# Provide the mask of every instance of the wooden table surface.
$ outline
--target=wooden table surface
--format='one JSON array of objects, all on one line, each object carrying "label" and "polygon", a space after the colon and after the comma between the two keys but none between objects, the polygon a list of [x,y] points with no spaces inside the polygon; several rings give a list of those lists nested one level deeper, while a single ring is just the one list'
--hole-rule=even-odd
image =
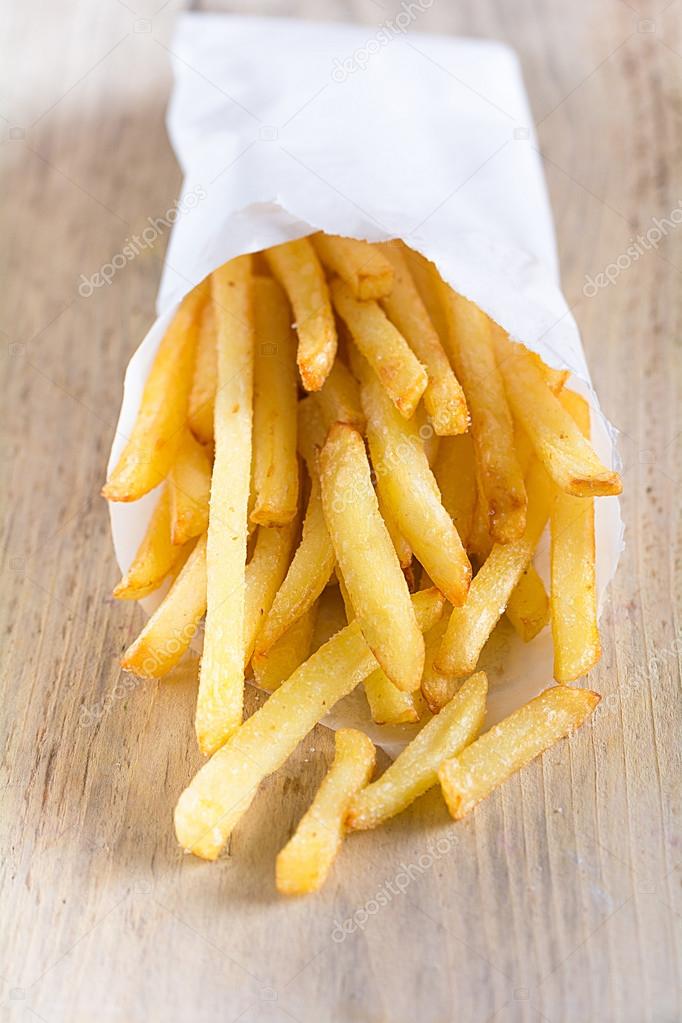
[{"label": "wooden table surface", "polygon": [[[453,826],[436,791],[385,828],[349,840],[324,891],[308,900],[282,901],[274,892],[273,863],[331,757],[330,733],[319,727],[262,791],[219,864],[205,864],[180,853],[171,826],[172,805],[199,762],[191,729],[197,662],[183,664],[169,684],[120,687],[119,655],[144,619],[141,610],[109,599],[117,575],[104,503],[98,495],[117,413],[125,364],[151,321],[166,235],[86,299],[77,286],[174,201],[180,180],[162,120],[170,88],[168,45],[179,4],[142,0],[4,1],[2,17],[6,75],[2,108],[3,224],[3,351],[5,422],[3,549],[4,696],[2,1020],[54,1023],[220,1020],[224,1023],[439,1021],[672,1023],[680,1019],[680,712],[679,531],[682,231],[670,218],[640,258],[626,256],[631,239],[681,207],[682,38],[679,4],[631,0],[476,0],[424,2],[411,28],[501,38],[517,48],[523,63],[556,219],[565,291],[579,322],[602,405],[621,432],[627,545],[603,620],[604,656],[588,682],[605,697],[593,723],[517,776],[465,822]],[[368,39],[402,7],[382,0],[263,2],[227,9],[366,22]],[[587,298],[583,281],[622,257],[613,283]],[[81,709],[100,706],[94,721]]]}]

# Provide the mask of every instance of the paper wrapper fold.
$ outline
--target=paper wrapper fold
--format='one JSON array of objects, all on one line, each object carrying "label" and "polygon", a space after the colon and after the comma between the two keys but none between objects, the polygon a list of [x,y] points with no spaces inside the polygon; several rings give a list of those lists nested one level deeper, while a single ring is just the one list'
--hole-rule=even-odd
[{"label": "paper wrapper fold", "polygon": [[[571,385],[586,395],[593,411],[593,442],[604,464],[618,468],[614,430],[602,415],[591,384],[578,329],[561,292],[552,220],[528,105],[516,55],[500,44],[366,27],[285,20],[190,14],[181,16],[172,46],[175,85],[168,115],[169,134],[185,176],[179,214],[173,228],[157,302],[158,319],[127,366],[123,400],[109,465],[111,470],[131,430],[152,358],[178,302],[191,288],[226,260],[320,230],[375,241],[399,237],[434,261],[445,279],[553,366],[572,371]],[[552,679],[551,637],[548,628],[527,646],[504,626],[483,654],[491,685],[488,722],[495,722],[544,688]],[[622,525],[617,497],[595,501],[600,605],[622,549]],[[122,571],[129,566],[156,499],[155,493],[134,504],[110,504],[114,548]],[[414,733],[414,726],[377,727],[370,720],[361,690],[345,700],[325,722],[333,727],[356,724],[393,755]],[[158,602],[158,595],[143,602],[149,612]],[[537,568],[547,577],[541,551]]]}]

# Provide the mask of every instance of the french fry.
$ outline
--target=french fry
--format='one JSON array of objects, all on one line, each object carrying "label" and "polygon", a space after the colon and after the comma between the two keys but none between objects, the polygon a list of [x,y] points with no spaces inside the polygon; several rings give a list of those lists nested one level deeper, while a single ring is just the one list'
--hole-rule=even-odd
[{"label": "french fry", "polygon": [[115,467],[101,493],[107,500],[128,502],[136,500],[152,490],[164,480],[174,460],[186,420],[189,395],[192,381],[200,317],[207,293],[207,286],[204,281],[183,299],[159,347],[145,384],[140,405],[131,434]]},{"label": "french fry", "polygon": [[320,478],[324,515],[337,559],[354,609],[368,644],[387,676],[398,688],[408,692],[418,689],[423,668],[424,646],[411,603],[409,591],[388,533],[378,508],[363,439],[352,427],[336,423],[330,431],[320,457]]},{"label": "french fry", "polygon": [[298,824],[296,832],[276,858],[276,887],[281,894],[296,895],[318,891],[324,883],[343,841],[345,831],[344,820],[349,805],[357,791],[367,784],[375,765],[375,748],[368,736],[358,730],[347,728],[335,732],[335,754],[333,762],[321,784],[310,807]]},{"label": "french fry", "polygon": [[523,478],[515,450],[513,425],[502,380],[493,351],[491,321],[477,306],[443,284],[443,298],[448,320],[448,345],[456,373],[463,386],[471,416],[471,427],[479,478],[489,507],[491,536],[499,543],[508,543],[519,538],[524,531],[527,501]]},{"label": "french fry", "polygon": [[296,343],[290,325],[290,313],[286,296],[277,282],[270,278],[256,277],[254,281],[255,339],[253,435],[253,488],[255,499],[249,517],[251,522],[267,526],[285,525],[295,517],[298,505],[297,398]]},{"label": "french fry", "polygon": [[468,427],[468,410],[463,390],[452,369],[449,360],[410,272],[400,242],[394,241],[381,245],[381,250],[393,266],[394,274],[394,284],[391,292],[382,298],[381,304],[388,317],[407,341],[414,353],[427,370],[428,383],[423,395],[423,401],[437,435],[452,435],[464,433]]},{"label": "french fry", "polygon": [[363,434],[366,424],[365,417],[361,406],[359,388],[357,381],[348,368],[337,358],[321,390],[314,396],[317,401],[327,429],[336,422],[341,422],[353,426]]},{"label": "french fry", "polygon": [[405,339],[390,321],[377,303],[373,301],[362,302],[356,299],[345,282],[336,277],[330,284],[332,300],[337,313],[345,323],[356,345],[368,361],[401,415],[410,418],[427,386],[428,378],[426,371],[416,358]]},{"label": "french fry", "polygon": [[194,372],[188,405],[188,424],[193,433],[202,444],[209,444],[213,441],[215,396],[217,383],[217,363],[216,318],[212,304],[208,301],[202,313],[198,337]]},{"label": "french fry", "polygon": [[[415,694],[398,689],[389,679],[380,666],[363,680],[363,685],[372,720],[378,724],[397,724],[418,722],[420,716],[414,698]],[[348,623],[352,622],[356,617],[349,594],[338,565],[336,571]]]},{"label": "french fry", "polygon": [[584,689],[556,686],[545,691],[488,731],[460,753],[442,764],[438,773],[444,797],[453,818],[458,820],[465,816],[497,787],[547,749],[579,727],[594,710],[600,699],[597,693]]},{"label": "french fry", "polygon": [[206,535],[199,539],[165,598],[147,622],[139,636],[126,651],[120,665],[125,669],[143,678],[158,678],[168,673],[180,660],[188,648],[206,609]]},{"label": "french fry", "polygon": [[529,642],[545,628],[549,621],[549,600],[543,582],[531,562],[522,574],[508,601],[506,609],[506,616],[523,642]]},{"label": "french fry", "polygon": [[442,279],[435,265],[420,253],[402,243],[402,251],[421,298],[427,310],[430,319],[437,332],[443,346],[447,344],[447,319],[441,292]]},{"label": "french fry", "polygon": [[360,300],[379,299],[390,293],[394,282],[393,268],[379,247],[364,241],[352,238],[318,233],[312,239],[319,258],[328,270],[337,275],[347,283],[355,297]]},{"label": "french fry", "polygon": [[337,347],[336,329],[324,273],[312,244],[309,238],[302,238],[265,250],[265,256],[273,274],[284,288],[294,311],[298,341],[297,362],[303,385],[307,391],[316,391],[321,388],[333,364]]},{"label": "french fry", "polygon": [[253,553],[245,569],[244,653],[245,668],[253,654],[257,636],[265,617],[269,611],[288,569],[298,530],[298,524],[295,520],[282,527],[258,527]]},{"label": "french fry", "polygon": [[473,445],[470,433],[452,437],[442,438],[433,468],[433,472],[441,495],[441,502],[453,521],[464,547],[468,548],[476,503],[476,472]]},{"label": "french fry", "polygon": [[398,558],[403,571],[410,568],[413,556],[412,550],[399,529],[390,508],[377,490],[377,497],[380,513],[384,521]]},{"label": "french fry", "polygon": [[183,435],[176,457],[168,476],[168,488],[170,496],[171,516],[171,542],[176,545],[183,545],[189,540],[206,532],[208,525],[212,465],[208,453],[187,428]]},{"label": "french fry", "polygon": [[449,703],[459,686],[459,681],[443,673],[436,667],[436,660],[449,620],[444,616],[425,636],[425,664],[421,684],[421,691],[428,708],[433,714],[438,714],[445,705]]},{"label": "french fry", "polygon": [[[331,638],[348,624],[343,600],[338,585],[328,585],[320,596],[316,604],[316,613],[311,645],[311,653],[315,652]],[[336,580],[336,576],[332,573],[331,580]]]},{"label": "french fry", "polygon": [[[531,350],[526,348],[529,354],[540,370],[547,385],[554,394],[558,395],[564,387],[570,375],[570,370],[558,370],[546,364],[539,354]],[[493,324],[493,330],[501,331],[505,337],[509,337],[498,324]]]},{"label": "french fry", "polygon": [[[554,677],[561,682],[571,681],[587,673],[600,658],[601,649],[597,618],[595,552],[594,500],[590,498],[577,498],[560,492],[555,496],[550,519],[551,551],[551,612],[554,649]],[[560,396],[561,404],[574,420],[583,435],[590,438],[590,412],[586,401],[574,392],[566,390]]]},{"label": "french fry", "polygon": [[263,623],[256,642],[256,652],[258,656],[265,655],[277,641],[314,603],[326,585],[333,570],[335,562],[335,554],[323,512],[319,481],[314,477],[302,530],[301,541],[295,553],[285,577],[274,599],[272,606]]},{"label": "french fry", "polygon": [[200,748],[205,754],[215,751],[241,723],[243,707],[247,525],[252,439],[253,346],[254,342],[250,257],[237,257],[212,274],[213,300],[217,318],[218,380],[215,403],[215,456],[211,487],[207,553],[207,608],[203,655],[201,661],[195,725]]},{"label": "french fry", "polygon": [[524,477],[526,477],[535,453],[527,433],[523,428],[517,419],[514,418],[514,433],[515,445],[518,462]]},{"label": "french fry", "polygon": [[477,737],[484,722],[488,685],[485,673],[479,672],[466,681],[442,710],[428,722],[390,765],[379,779],[357,793],[351,800],[346,819],[349,830],[365,830],[373,828],[402,811],[438,781],[438,770],[443,761],[460,752]]},{"label": "french fry", "polygon": [[465,600],[471,576],[471,567],[454,524],[441,502],[437,484],[429,466],[416,425],[398,415],[377,379],[363,369],[362,392],[363,407],[367,418],[367,433],[372,461],[381,498],[401,533],[436,585],[452,604],[461,604]]},{"label": "french fry", "polygon": [[559,489],[576,497],[604,496],[618,494],[623,490],[619,474],[603,465],[571,416],[548,386],[540,369],[523,345],[512,342],[499,331],[494,334],[498,366],[503,376],[508,399],[514,415],[527,433],[535,451]]},{"label": "french fry", "polygon": [[529,500],[525,532],[519,540],[504,545],[496,543],[471,584],[466,602],[463,606],[454,608],[436,661],[437,668],[451,677],[459,677],[471,674],[475,670],[481,650],[504,611],[512,593],[534,553],[549,516],[551,497],[551,485],[543,466],[536,459],[527,480]]},{"label": "french fry", "polygon": [[267,691],[272,692],[301,665],[310,655],[316,616],[316,605],[312,605],[265,654],[259,655],[253,654],[252,667],[257,686]]},{"label": "french fry", "polygon": [[[175,810],[176,835],[181,846],[199,857],[210,860],[216,859],[232,831],[249,807],[261,782],[282,765],[306,735],[337,702],[353,690],[377,665],[356,621],[336,634],[294,672],[203,766],[181,795]],[[413,595],[412,602],[420,629],[424,631],[433,626],[443,612],[443,598],[437,590],[431,589]]]},{"label": "french fry", "polygon": [[309,395],[301,400],[298,405],[298,449],[305,462],[311,480],[318,476],[318,457],[326,439],[328,424],[318,400],[318,394]]},{"label": "french fry", "polygon": [[170,495],[166,484],[163,489],[153,512],[143,538],[132,562],[123,577],[113,590],[113,597],[120,600],[140,600],[156,590],[171,570],[179,555],[180,548],[173,545],[171,539],[171,522]]}]

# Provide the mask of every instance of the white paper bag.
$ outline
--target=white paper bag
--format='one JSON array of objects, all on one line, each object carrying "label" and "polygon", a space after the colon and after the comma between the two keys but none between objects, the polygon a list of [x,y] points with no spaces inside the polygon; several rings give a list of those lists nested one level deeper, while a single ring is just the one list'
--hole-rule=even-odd
[{"label": "white paper bag", "polygon": [[[577,327],[559,288],[556,249],[550,210],[518,62],[513,52],[497,43],[402,32],[395,21],[390,29],[289,20],[190,14],[181,16],[172,46],[175,86],[167,118],[171,140],[185,176],[179,214],[174,225],[157,302],[158,319],[127,367],[122,406],[109,464],[112,469],[131,430],[145,379],[160,339],[180,299],[213,269],[232,257],[321,230],[376,241],[399,237],[437,263],[444,278],[553,366],[572,370],[572,385],[587,396],[593,410],[593,444],[606,465],[617,467],[614,431],[601,414],[591,386]],[[482,656],[491,684],[488,721],[493,724],[553,680],[549,629],[525,646],[504,623]],[[598,595],[601,604],[622,548],[622,526],[616,497],[597,500]],[[114,545],[121,570],[127,567],[143,534],[156,494],[133,504],[110,504]],[[361,688],[338,706],[326,724],[358,724],[392,754],[414,733],[414,726],[376,727],[370,722]],[[543,540],[537,567],[545,575],[547,548]],[[148,611],[158,604],[158,595],[143,602]]]}]

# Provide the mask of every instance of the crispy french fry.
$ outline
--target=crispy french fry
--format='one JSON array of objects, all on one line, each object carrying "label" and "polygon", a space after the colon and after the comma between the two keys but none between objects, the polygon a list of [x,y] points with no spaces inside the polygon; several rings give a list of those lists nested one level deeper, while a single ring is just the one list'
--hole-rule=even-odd
[{"label": "crispy french fry", "polygon": [[523,642],[530,642],[549,623],[549,600],[543,582],[531,562],[522,574],[508,601],[506,609],[506,616]]},{"label": "crispy french fry", "polygon": [[428,384],[423,395],[423,401],[437,435],[451,435],[464,433],[468,427],[468,410],[463,390],[453,371],[446,353],[410,272],[400,242],[395,241],[382,244],[381,249],[393,267],[395,277],[392,291],[381,300],[381,305],[391,321],[407,341],[414,353],[427,370]]},{"label": "crispy french fry", "polygon": [[[539,354],[531,350],[526,348],[529,354],[540,370],[547,385],[551,389],[554,394],[558,395],[564,387],[570,375],[570,370],[558,370],[546,364]],[[502,330],[496,323],[493,329]],[[503,330],[503,335],[508,336]]]},{"label": "crispy french fry", "polygon": [[250,257],[237,257],[212,274],[213,300],[217,318],[218,382],[215,403],[215,456],[211,487],[207,553],[207,611],[195,725],[200,748],[205,754],[215,751],[241,723],[243,707],[247,525],[252,439],[253,348],[254,344]]},{"label": "crispy french fry", "polygon": [[[175,812],[176,835],[182,847],[204,859],[215,860],[233,829],[249,807],[262,780],[281,766],[303,738],[337,702],[353,690],[377,665],[356,621],[336,634],[294,672],[212,757],[200,770],[180,797]],[[420,629],[424,631],[433,626],[442,613],[443,601],[439,591],[432,589],[413,595],[412,602]]]},{"label": "crispy french fry", "polygon": [[331,283],[330,288],[334,308],[348,328],[356,345],[366,358],[393,402],[403,416],[408,418],[412,416],[428,383],[428,377],[426,371],[416,358],[405,339],[387,317],[378,304],[372,301],[362,302],[356,299],[345,282],[336,277]]},{"label": "crispy french fry", "polygon": [[442,279],[435,265],[420,253],[402,243],[402,251],[430,319],[437,332],[442,344],[446,346],[447,338],[447,318],[442,299],[441,289]]},{"label": "crispy french fry", "polygon": [[286,291],[294,311],[298,341],[297,362],[303,384],[307,391],[316,391],[321,388],[333,364],[337,347],[336,329],[324,273],[312,244],[309,238],[302,238],[265,250],[265,256],[271,271]]},{"label": "crispy french fry", "polygon": [[207,444],[213,441],[215,396],[217,383],[217,363],[216,320],[213,305],[209,301],[203,309],[199,331],[193,380],[188,403],[188,424],[193,433],[201,443]]},{"label": "crispy french fry", "polygon": [[327,269],[342,278],[349,286],[354,296],[360,300],[379,299],[390,293],[394,280],[394,274],[391,264],[382,253],[380,248],[365,241],[352,238],[318,233],[311,238],[320,259]]},{"label": "crispy french fry", "polygon": [[408,590],[398,559],[378,507],[363,439],[356,430],[344,424],[335,424],[330,431],[320,457],[320,477],[324,515],[337,559],[355,611],[369,646],[388,677],[398,688],[410,692],[418,689],[423,668],[424,652],[423,639],[417,625]]},{"label": "crispy french fry", "polygon": [[469,536],[468,549],[476,558],[479,566],[488,558],[493,545],[493,540],[490,533],[490,514],[488,502],[482,487],[479,474],[477,469],[476,474],[476,499],[471,529]]},{"label": "crispy french fry", "polygon": [[301,665],[310,655],[316,616],[316,605],[312,605],[264,655],[253,655],[252,668],[257,685],[264,690],[273,691]]},{"label": "crispy french fry", "polygon": [[174,460],[186,420],[189,394],[192,381],[201,311],[206,299],[207,286],[204,281],[183,299],[158,349],[144,387],[141,402],[131,434],[115,467],[102,491],[104,497],[112,501],[135,501],[153,489],[164,480]]},{"label": "crispy french fry", "polygon": [[[550,519],[551,549],[551,611],[554,648],[554,677],[561,682],[571,681],[587,673],[600,658],[601,649],[597,618],[595,552],[594,500],[590,498],[577,498],[560,492],[555,496]],[[590,437],[590,414],[588,405],[583,398],[571,391],[564,391],[560,396],[561,404],[574,420],[585,437]]]},{"label": "crispy french fry", "polygon": [[147,622],[139,636],[127,650],[121,662],[123,668],[141,677],[158,678],[168,673],[180,660],[188,648],[206,609],[206,538],[204,534],[196,543],[186,562],[165,598]]},{"label": "crispy french fry", "polygon": [[619,474],[603,465],[569,413],[547,385],[542,372],[524,346],[513,342],[498,331],[494,334],[498,364],[503,377],[509,403],[515,416],[528,435],[536,453],[560,490],[577,497],[604,496],[621,493],[622,486]]},{"label": "crispy french fry", "polygon": [[517,419],[514,418],[514,435],[517,458],[525,480],[534,456],[534,450],[527,433],[523,428]]},{"label": "crispy french fry", "polygon": [[276,887],[281,894],[296,895],[311,893],[320,889],[327,877],[344,838],[344,819],[350,803],[357,791],[367,784],[375,765],[375,747],[367,735],[354,729],[346,728],[335,732],[335,754],[333,762],[321,784],[310,807],[298,824],[296,832],[276,858]]},{"label": "crispy french fry", "polygon": [[480,482],[489,507],[491,536],[499,543],[507,543],[519,538],[524,531],[527,501],[523,478],[516,454],[513,425],[501,376],[497,366],[492,341],[492,324],[488,317],[474,304],[443,284],[443,298],[448,319],[448,344],[451,357],[465,393],[471,416],[473,441]]},{"label": "crispy french fry", "polygon": [[170,496],[171,516],[171,542],[176,545],[183,545],[189,540],[206,532],[208,525],[212,465],[208,453],[188,429],[183,432],[183,436],[174,462],[168,476],[168,488]]},{"label": "crispy french fry", "polygon": [[379,779],[357,793],[350,802],[346,822],[349,830],[366,830],[377,826],[403,810],[438,781],[438,770],[443,761],[460,752],[478,736],[484,721],[488,686],[485,672],[479,672],[466,681],[442,710],[428,722],[386,770]]},{"label": "crispy french fry", "polygon": [[322,388],[315,396],[322,414],[327,429],[336,422],[341,422],[352,426],[364,433],[366,422],[364,414],[362,410],[358,383],[348,368],[337,358]]},{"label": "crispy french fry", "polygon": [[266,654],[277,640],[310,608],[326,586],[335,564],[335,555],[323,512],[319,481],[314,477],[302,530],[302,537],[286,575],[274,599],[272,606],[263,623],[256,642],[256,651],[258,656]]},{"label": "crispy french fry", "polygon": [[305,462],[311,480],[318,476],[318,457],[326,439],[328,425],[318,400],[318,395],[309,395],[298,403],[298,449]]},{"label": "crispy french fry", "polygon": [[[315,652],[333,636],[348,624],[343,600],[338,585],[328,585],[319,598],[316,605],[316,614],[311,645],[311,653]],[[330,579],[336,581],[336,577],[333,573]]]},{"label": "crispy french fry", "polygon": [[[382,668],[379,667],[364,679],[363,684],[372,720],[378,724],[400,724],[418,721],[420,716],[414,698],[415,694],[398,689],[388,678]],[[338,565],[336,571],[348,623],[352,622],[356,617],[349,594]]]},{"label": "crispy french fry", "polygon": [[594,710],[600,699],[597,693],[584,689],[556,686],[545,691],[488,731],[460,753],[442,763],[438,773],[444,797],[453,818],[457,820],[465,816],[497,787],[547,749],[579,727]]},{"label": "crispy french fry", "polygon": [[296,343],[290,325],[290,313],[286,296],[277,282],[270,278],[256,277],[254,281],[255,337],[253,436],[253,488],[255,499],[249,517],[251,522],[268,526],[284,525],[295,517],[298,505],[297,398]]},{"label": "crispy french fry", "polygon": [[440,491],[442,504],[454,522],[456,528],[464,547],[468,548],[476,502],[476,478],[475,459],[471,435],[468,433],[453,437],[442,438],[433,468],[433,472]]},{"label": "crispy french fry", "polygon": [[437,668],[453,678],[470,674],[475,670],[481,650],[504,611],[512,593],[534,553],[549,516],[551,497],[551,484],[541,464],[536,459],[527,480],[529,500],[526,528],[522,537],[510,544],[494,544],[492,550],[472,582],[466,602],[463,606],[454,608],[436,662]]},{"label": "crispy french fry", "polygon": [[425,636],[425,665],[421,685],[421,691],[428,708],[433,714],[438,714],[445,705],[449,703],[459,686],[458,680],[442,673],[436,666],[436,660],[449,620],[444,616]]},{"label": "crispy french fry", "polygon": [[382,500],[402,534],[436,585],[452,604],[461,604],[465,600],[471,576],[471,567],[454,524],[441,502],[437,484],[429,466],[416,425],[398,415],[377,379],[363,369],[362,400],[368,424],[367,433],[373,466]]},{"label": "crispy french fry", "polygon": [[411,566],[413,554],[412,550],[399,529],[390,508],[377,490],[377,497],[380,513],[384,521],[400,563],[403,572]]},{"label": "crispy french fry", "polygon": [[123,577],[113,590],[113,596],[120,600],[140,600],[156,590],[171,570],[179,555],[179,548],[174,546],[171,541],[171,523],[170,496],[167,486],[164,486],[139,547],[131,564]]},{"label": "crispy french fry", "polygon": [[290,563],[298,529],[298,522],[295,520],[282,527],[258,527],[254,549],[245,571],[244,654],[244,665],[247,665],[253,654],[257,636],[263,622],[284,579]]}]

